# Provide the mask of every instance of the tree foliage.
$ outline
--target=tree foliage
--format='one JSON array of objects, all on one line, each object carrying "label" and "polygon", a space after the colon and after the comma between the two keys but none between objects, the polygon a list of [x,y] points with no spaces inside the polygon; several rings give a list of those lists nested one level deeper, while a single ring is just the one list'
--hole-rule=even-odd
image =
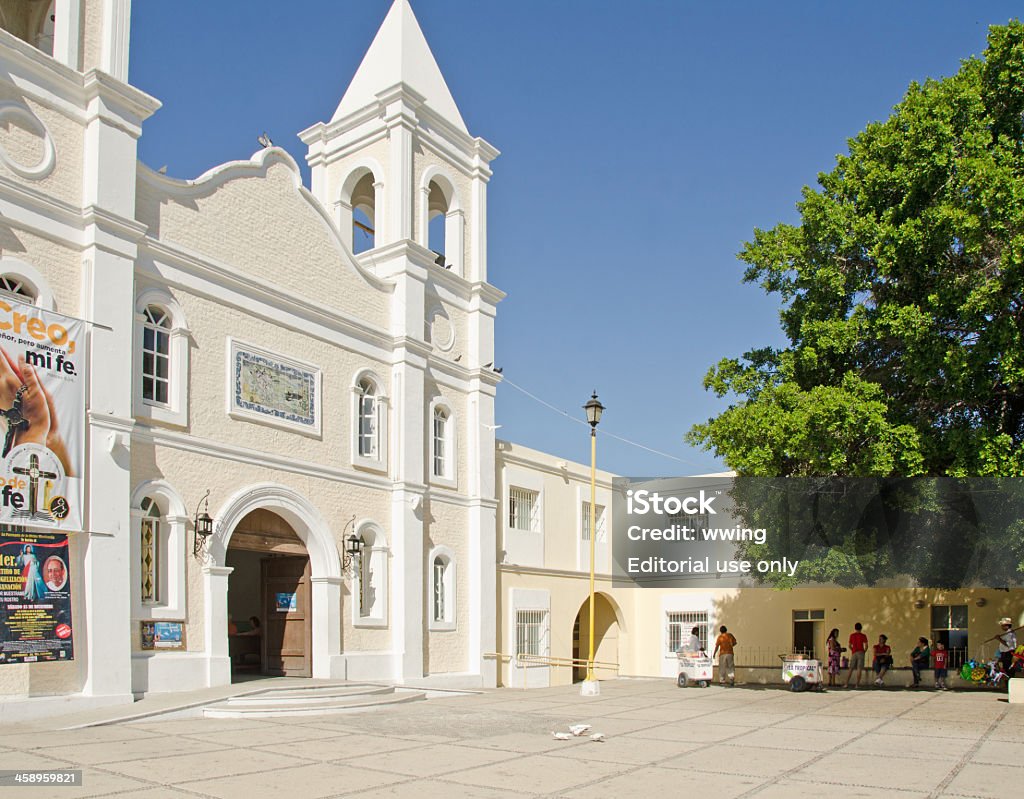
[{"label": "tree foliage", "polygon": [[[802,561],[796,578],[767,577],[782,588],[806,579],[854,586],[908,576],[925,585],[956,588],[984,574],[1001,586],[1019,582],[1024,570],[1024,528],[1020,519],[1020,495],[1024,465],[1024,25],[1017,21],[990,30],[984,57],[967,59],[953,77],[913,84],[887,120],[871,124],[850,141],[831,172],[818,175],[818,188],[805,187],[799,204],[800,224],[757,230],[738,257],[748,265],[743,278],[782,298],[781,325],[789,346],[759,349],[721,361],[705,376],[705,388],[737,400],[727,410],[692,429],[687,439],[717,453],[741,476],[731,493],[745,522],[775,532],[766,545],[746,544],[747,557],[776,557],[797,548]],[[831,504],[839,477],[881,478],[883,487],[862,513]],[[961,478],[979,476],[999,481],[982,492],[964,483],[904,482],[906,477]],[[749,477],[808,477],[771,492]],[[819,509],[807,518],[794,518],[793,507]]]},{"label": "tree foliage", "polygon": [[738,401],[721,414],[691,429],[689,440],[713,450],[740,474],[774,476],[1024,475],[1024,57],[1024,24],[991,28],[984,57],[968,59],[953,77],[912,84],[887,121],[873,123],[849,142],[832,171],[818,176],[818,189],[805,188],[799,204],[800,223],[756,231],[739,256],[748,265],[744,279],[782,297],[781,324],[790,345],[781,349],[763,348],[721,361],[705,376],[705,388]]}]

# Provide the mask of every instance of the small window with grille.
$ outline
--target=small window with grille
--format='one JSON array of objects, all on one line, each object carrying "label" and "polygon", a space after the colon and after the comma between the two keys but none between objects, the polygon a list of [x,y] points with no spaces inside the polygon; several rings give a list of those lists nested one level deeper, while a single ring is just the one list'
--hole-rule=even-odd
[{"label": "small window with grille", "polygon": [[544,610],[516,610],[516,655],[547,655],[547,626],[548,612]]},{"label": "small window with grille", "polygon": [[509,528],[524,531],[537,531],[537,514],[539,494],[535,491],[512,487],[509,491]]},{"label": "small window with grille", "polygon": [[679,611],[667,613],[667,654],[675,654],[681,646],[688,642],[693,628],[697,628],[702,650],[707,650],[709,620],[707,611]]},{"label": "small window with grille", "polygon": [[[595,508],[595,513],[596,521],[595,526],[596,542],[606,542],[605,515],[605,506],[596,503]],[[590,513],[591,507],[589,501],[585,501],[581,503],[581,539],[586,542],[590,541],[591,525]]]}]

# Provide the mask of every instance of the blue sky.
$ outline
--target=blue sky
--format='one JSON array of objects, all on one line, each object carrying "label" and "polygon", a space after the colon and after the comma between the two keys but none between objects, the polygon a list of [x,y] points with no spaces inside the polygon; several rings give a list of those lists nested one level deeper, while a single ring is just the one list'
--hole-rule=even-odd
[{"label": "blue sky", "polygon": [[[509,294],[498,308],[496,362],[511,381],[581,419],[580,408],[594,388],[608,409],[599,429],[673,455],[674,461],[602,436],[598,463],[623,475],[669,475],[721,469],[720,461],[683,443],[683,433],[727,405],[701,389],[709,365],[757,346],[780,343],[777,300],[741,283],[742,266],[734,257],[755,228],[795,221],[799,195],[869,121],[885,118],[911,81],[954,74],[961,59],[983,52],[987,27],[1020,14],[1018,2],[719,3],[581,0],[412,0],[413,8],[470,131],[500,148],[489,190],[489,281]],[[265,130],[304,166],[305,148],[294,134],[330,117],[390,5],[390,0],[287,2],[134,2],[130,80],[165,104],[144,127],[139,158],[154,168],[167,164],[171,176],[189,179],[224,161],[247,158],[258,148],[256,137]],[[498,436],[572,460],[589,461],[588,430],[505,385],[498,390]]]}]

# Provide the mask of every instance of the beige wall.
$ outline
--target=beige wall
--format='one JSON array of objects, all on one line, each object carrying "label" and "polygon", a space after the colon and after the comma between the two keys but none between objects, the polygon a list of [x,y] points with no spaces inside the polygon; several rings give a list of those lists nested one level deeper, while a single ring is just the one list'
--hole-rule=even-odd
[{"label": "beige wall", "polygon": [[269,160],[262,166],[245,171],[227,171],[197,183],[194,189],[183,184],[140,173],[137,207],[138,219],[149,227],[149,236],[172,245],[177,245],[279,287],[285,295],[310,299],[323,308],[344,308],[345,314],[386,330],[389,294],[367,279],[343,252],[335,227],[316,209],[314,200],[297,189],[298,173],[281,160]]}]

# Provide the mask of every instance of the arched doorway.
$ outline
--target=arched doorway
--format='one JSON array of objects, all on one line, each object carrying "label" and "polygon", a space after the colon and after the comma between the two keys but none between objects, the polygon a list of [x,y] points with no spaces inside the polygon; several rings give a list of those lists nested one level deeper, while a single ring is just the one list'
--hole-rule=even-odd
[{"label": "arched doorway", "polygon": [[277,483],[259,483],[239,489],[227,499],[214,516],[216,529],[207,544],[203,575],[205,629],[204,634],[209,686],[231,683],[228,625],[228,586],[233,569],[226,562],[233,535],[247,515],[256,510],[266,510],[283,519],[305,547],[309,559],[311,589],[310,598],[312,647],[311,656],[312,677],[326,679],[345,678],[346,662],[341,652],[341,617],[343,576],[337,543],[328,523],[312,503],[293,489]]},{"label": "arched doorway", "polygon": [[[594,598],[594,661],[601,663],[618,663],[619,618],[612,600],[603,593],[597,592]],[[572,638],[574,659],[587,659],[589,652],[590,603],[588,598],[582,603],[574,622]],[[586,667],[574,667],[573,672],[573,682],[580,682],[586,678]],[[595,674],[598,679],[607,679],[615,676],[615,672],[605,668],[595,668]]]},{"label": "arched doorway", "polygon": [[254,674],[274,676],[312,676],[312,604],[309,557],[305,546],[289,523],[271,510],[259,508],[248,512],[237,524],[229,542],[225,562],[232,570],[228,580],[228,647],[233,681]]}]

